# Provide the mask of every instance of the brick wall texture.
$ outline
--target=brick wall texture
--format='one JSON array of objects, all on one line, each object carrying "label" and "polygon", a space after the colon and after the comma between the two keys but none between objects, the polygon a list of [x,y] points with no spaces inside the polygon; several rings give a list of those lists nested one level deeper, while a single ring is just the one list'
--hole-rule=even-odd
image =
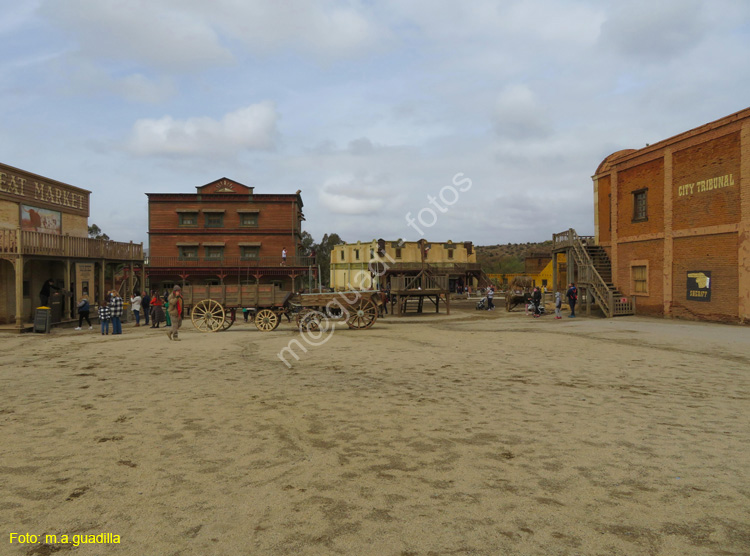
[{"label": "brick wall texture", "polygon": [[[595,176],[597,211],[597,237],[614,262],[613,279],[615,286],[628,296],[633,295],[632,268],[634,263],[648,265],[648,293],[636,297],[637,313],[691,319],[727,322],[748,322],[747,291],[750,287],[750,206],[750,176],[743,176],[750,166],[750,108],[640,150],[616,153],[602,164]],[[687,300],[688,272],[709,271],[711,275],[711,301]],[[647,221],[634,221],[633,193],[647,190]]]}]

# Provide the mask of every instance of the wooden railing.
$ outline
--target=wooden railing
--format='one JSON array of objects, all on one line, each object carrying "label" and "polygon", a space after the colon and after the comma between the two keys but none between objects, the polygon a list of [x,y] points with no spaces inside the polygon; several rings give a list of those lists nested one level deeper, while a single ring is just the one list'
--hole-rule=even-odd
[{"label": "wooden railing", "polygon": [[610,317],[635,314],[635,299],[632,295],[629,299],[621,298],[599,274],[586,248],[586,244],[594,244],[594,236],[578,236],[573,228],[565,232],[553,234],[553,251],[560,250],[567,250],[571,252],[577,271],[579,285],[584,285],[592,293],[594,298],[604,313],[606,317]]},{"label": "wooden railing", "polygon": [[126,261],[143,261],[143,244],[117,242],[113,241],[60,235],[6,228],[0,228],[0,253],[14,255],[31,255],[102,259]]},{"label": "wooden railing", "polygon": [[266,257],[252,258],[231,257],[215,258],[197,257],[193,258],[152,256],[147,258],[147,265],[151,268],[237,268],[250,269],[257,268],[312,267],[317,268],[315,257],[303,256],[288,256],[284,262],[281,257]]},{"label": "wooden railing", "polygon": [[448,289],[449,282],[448,277],[443,275],[433,276],[423,274],[415,276],[395,276],[391,278],[391,291],[395,293],[410,290],[440,290],[444,291]]}]

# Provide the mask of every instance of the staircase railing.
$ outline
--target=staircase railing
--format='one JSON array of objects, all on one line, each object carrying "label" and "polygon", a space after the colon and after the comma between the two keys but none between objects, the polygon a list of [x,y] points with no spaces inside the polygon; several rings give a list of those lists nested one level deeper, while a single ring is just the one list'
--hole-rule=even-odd
[{"label": "staircase railing", "polygon": [[578,236],[573,228],[567,231],[553,236],[553,249],[570,248],[578,271],[578,279],[579,283],[586,285],[603,311],[606,317],[611,317],[619,315],[630,315],[635,314],[635,301],[632,297],[626,300],[615,298],[615,292],[606,282],[598,272],[586,248],[586,243],[593,242],[594,238],[590,236]]}]

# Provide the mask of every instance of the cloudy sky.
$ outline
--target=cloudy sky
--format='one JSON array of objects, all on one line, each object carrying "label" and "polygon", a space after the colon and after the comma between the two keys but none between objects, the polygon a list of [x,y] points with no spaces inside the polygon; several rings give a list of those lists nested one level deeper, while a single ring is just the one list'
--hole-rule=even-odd
[{"label": "cloudy sky", "polygon": [[3,0],[0,4],[0,162],[91,190],[91,219],[115,240],[147,241],[147,192],[195,192],[194,188],[224,176],[256,188],[256,193],[292,193],[301,188],[308,230],[317,241],[326,232],[337,232],[347,241],[389,238],[419,239],[418,231],[406,224],[407,213],[423,219],[415,224],[432,240],[473,241],[478,244],[541,241],[569,227],[593,234],[592,174],[603,158],[622,148],[639,148],[750,106],[750,2],[744,0],[226,0]]}]

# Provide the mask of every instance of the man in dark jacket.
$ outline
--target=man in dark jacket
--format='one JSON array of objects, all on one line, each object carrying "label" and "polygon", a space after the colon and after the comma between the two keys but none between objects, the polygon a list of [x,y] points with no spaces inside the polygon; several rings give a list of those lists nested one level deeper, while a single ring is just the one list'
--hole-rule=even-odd
[{"label": "man in dark jacket", "polygon": [[532,300],[534,307],[534,316],[535,318],[540,316],[540,307],[542,296],[541,290],[537,287],[535,287],[532,294]]},{"label": "man in dark jacket", "polygon": [[574,283],[570,283],[569,287],[566,294],[571,311],[569,318],[575,318],[575,306],[577,302],[577,289]]},{"label": "man in dark jacket", "polygon": [[49,300],[51,293],[52,289],[59,291],[62,289],[57,287],[52,279],[48,279],[44,284],[40,292],[40,296],[41,306],[45,307],[49,307]]},{"label": "man in dark jacket", "polygon": [[141,293],[142,300],[141,304],[142,312],[145,317],[145,325],[149,325],[150,301],[150,297],[145,290]]}]

